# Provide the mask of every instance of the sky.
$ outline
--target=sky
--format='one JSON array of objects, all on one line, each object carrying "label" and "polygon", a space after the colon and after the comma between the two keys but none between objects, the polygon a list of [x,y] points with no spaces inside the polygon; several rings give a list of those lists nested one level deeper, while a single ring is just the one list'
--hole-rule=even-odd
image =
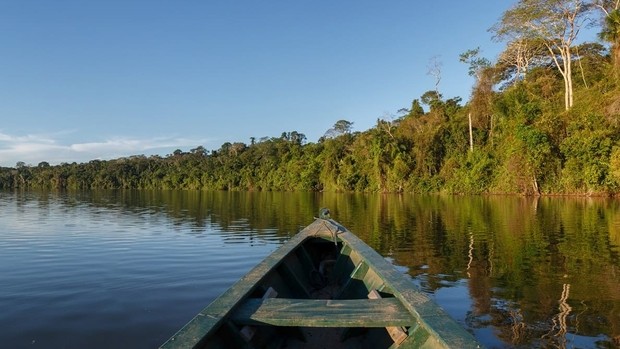
[{"label": "sky", "polygon": [[134,155],[168,155],[178,148],[186,152],[202,144],[207,150],[217,150],[225,142],[250,142],[250,138],[278,137],[284,132],[296,131],[305,134],[308,142],[315,142],[340,119],[353,122],[353,131],[364,131],[374,126],[378,118],[389,119],[425,92],[435,88],[435,77],[428,71],[433,61],[440,64],[441,78],[439,90],[445,98],[460,97],[467,102],[473,83],[466,65],[459,62],[459,54],[479,46],[484,57],[494,60],[503,47],[503,43],[494,43],[488,30],[515,1],[503,0],[434,1],[304,0],[203,0],[199,1],[127,0],[86,1],[80,0],[0,0],[0,166],[14,167],[18,161],[34,166],[43,161],[53,164],[112,159]]}]

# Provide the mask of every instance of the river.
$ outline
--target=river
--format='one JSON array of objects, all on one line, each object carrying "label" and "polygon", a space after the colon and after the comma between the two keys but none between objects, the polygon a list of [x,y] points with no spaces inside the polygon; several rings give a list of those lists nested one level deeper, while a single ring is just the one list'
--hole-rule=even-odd
[{"label": "river", "polygon": [[272,251],[313,220],[320,207],[329,207],[335,218],[379,252],[487,347],[520,347],[595,348],[620,346],[620,201],[594,198],[529,198],[505,196],[480,197],[305,193],[254,193],[186,191],[89,191],[85,192],[0,192],[0,346],[10,348],[156,348],[218,295]]}]

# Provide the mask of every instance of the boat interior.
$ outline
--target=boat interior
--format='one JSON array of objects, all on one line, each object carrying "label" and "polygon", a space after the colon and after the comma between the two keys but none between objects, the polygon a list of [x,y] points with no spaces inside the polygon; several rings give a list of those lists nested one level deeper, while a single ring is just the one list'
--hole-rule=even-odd
[{"label": "boat interior", "polygon": [[[393,292],[362,255],[343,242],[329,237],[310,236],[271,268],[257,284],[248,297],[235,307],[231,314],[217,330],[217,334],[211,338],[205,347],[236,348],[398,348],[417,324],[416,319],[394,296]],[[420,340],[424,342],[428,339],[421,335]]]}]

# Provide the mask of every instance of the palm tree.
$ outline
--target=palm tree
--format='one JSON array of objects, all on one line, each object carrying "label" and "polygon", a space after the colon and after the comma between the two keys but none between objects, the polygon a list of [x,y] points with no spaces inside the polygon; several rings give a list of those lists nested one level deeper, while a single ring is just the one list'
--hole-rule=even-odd
[{"label": "palm tree", "polygon": [[620,65],[620,9],[616,9],[610,12],[609,12],[605,19],[605,24],[599,36],[601,39],[611,43],[611,51],[613,59],[614,67],[617,69]]}]

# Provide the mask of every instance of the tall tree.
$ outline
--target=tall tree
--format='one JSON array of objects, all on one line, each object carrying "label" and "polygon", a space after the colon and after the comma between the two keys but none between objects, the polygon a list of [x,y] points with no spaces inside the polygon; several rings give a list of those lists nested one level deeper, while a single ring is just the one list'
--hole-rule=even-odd
[{"label": "tall tree", "polygon": [[419,99],[414,99],[412,102],[411,109],[410,107],[408,115],[414,117],[419,117],[423,115],[424,115],[424,110],[420,103]]},{"label": "tall tree", "polygon": [[546,48],[542,46],[539,40],[530,40],[521,38],[508,42],[506,47],[498,58],[497,67],[503,71],[501,79],[508,82],[525,80],[527,74],[531,66],[537,62],[545,54]]},{"label": "tall tree", "polygon": [[[480,56],[481,49],[479,47],[468,50],[459,56],[460,62],[468,64],[469,66],[468,74],[476,79],[472,95],[472,101],[476,103],[470,103],[471,109],[477,117],[488,118],[492,120],[490,110],[492,90],[492,84],[490,84],[489,73],[484,73],[490,71],[491,63],[488,59]],[[468,115],[470,148],[470,151],[473,151],[473,134],[472,115],[470,111]]]},{"label": "tall tree", "polygon": [[564,79],[565,109],[570,109],[574,104],[572,74],[572,47],[582,27],[588,19],[586,15],[591,5],[583,0],[520,0],[515,6],[505,12],[499,22],[491,30],[495,32],[497,38],[511,41],[525,39],[537,39],[542,41],[548,52],[549,56]]},{"label": "tall tree", "polygon": [[443,96],[435,90],[430,90],[426,92],[420,97],[420,101],[424,104],[429,106],[431,111],[435,110],[443,103],[442,98]]},{"label": "tall tree", "polygon": [[335,123],[333,129],[342,134],[347,134],[351,132],[354,123],[346,120],[340,120]]},{"label": "tall tree", "polygon": [[477,80],[480,80],[483,70],[491,66],[491,62],[487,59],[480,56],[481,51],[479,46],[474,49],[470,49],[460,55],[459,58],[460,62],[467,64],[469,64],[468,74],[473,77]]},{"label": "tall tree", "polygon": [[441,81],[442,76],[441,75],[442,63],[438,56],[433,56],[430,60],[428,65],[427,68],[427,75],[432,75],[435,80],[435,86],[434,90],[439,96],[439,85]]},{"label": "tall tree", "polygon": [[593,0],[594,6],[600,10],[602,14],[602,22],[601,24],[602,30],[599,34],[600,38],[610,43],[614,66],[617,69],[620,65],[620,0]]}]

